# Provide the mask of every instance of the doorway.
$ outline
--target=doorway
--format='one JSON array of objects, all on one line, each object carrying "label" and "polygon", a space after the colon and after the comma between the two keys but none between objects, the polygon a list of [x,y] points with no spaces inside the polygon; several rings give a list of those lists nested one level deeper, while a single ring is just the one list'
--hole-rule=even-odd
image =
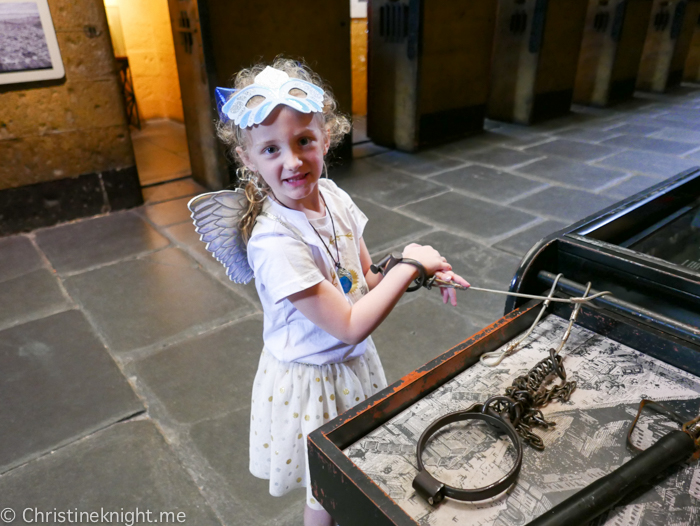
[{"label": "doorway", "polygon": [[157,0],[146,2],[135,0],[104,0],[115,57],[120,72],[127,115],[130,124],[131,136],[141,187],[148,187],[191,176],[191,168],[170,17],[167,0]]},{"label": "doorway", "polygon": [[351,40],[352,108],[352,128],[353,158],[357,159],[379,154],[389,150],[376,144],[367,136],[368,61],[368,0],[350,0],[351,28],[350,34]]}]

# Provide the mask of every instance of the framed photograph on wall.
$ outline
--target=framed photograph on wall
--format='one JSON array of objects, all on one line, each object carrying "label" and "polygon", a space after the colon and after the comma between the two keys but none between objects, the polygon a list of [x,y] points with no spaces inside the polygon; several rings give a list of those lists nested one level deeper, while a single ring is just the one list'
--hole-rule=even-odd
[{"label": "framed photograph on wall", "polygon": [[0,84],[10,84],[63,78],[65,74],[56,35],[48,5],[48,0],[0,0]]},{"label": "framed photograph on wall", "polygon": [[350,0],[351,18],[367,18],[367,0]]}]

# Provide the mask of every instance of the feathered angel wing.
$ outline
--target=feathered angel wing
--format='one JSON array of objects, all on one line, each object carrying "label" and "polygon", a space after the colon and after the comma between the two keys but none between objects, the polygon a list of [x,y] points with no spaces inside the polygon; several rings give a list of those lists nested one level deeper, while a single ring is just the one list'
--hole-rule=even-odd
[{"label": "feathered angel wing", "polygon": [[248,263],[246,247],[237,225],[240,210],[247,205],[243,191],[224,190],[220,191],[202,194],[190,200],[188,205],[195,227],[196,232],[200,234],[200,239],[206,243],[206,248],[227,270],[227,276],[236,283],[248,283],[253,277],[253,272]]}]

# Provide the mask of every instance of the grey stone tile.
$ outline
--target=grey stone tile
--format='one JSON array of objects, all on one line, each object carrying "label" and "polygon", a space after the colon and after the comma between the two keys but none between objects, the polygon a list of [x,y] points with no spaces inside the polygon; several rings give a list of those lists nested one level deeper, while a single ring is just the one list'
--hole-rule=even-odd
[{"label": "grey stone tile", "polygon": [[662,126],[656,125],[632,123],[625,123],[610,128],[606,131],[620,135],[626,134],[627,135],[644,136],[649,135],[662,129]]},{"label": "grey stone tile", "polygon": [[404,215],[380,207],[358,197],[355,202],[358,206],[368,217],[368,223],[363,234],[363,238],[368,248],[371,253],[390,247],[403,240],[407,243],[415,237],[428,230],[433,229],[429,225],[422,223]]},{"label": "grey stone tile", "polygon": [[427,176],[453,168],[464,164],[464,162],[451,158],[442,156],[434,152],[429,151],[425,151],[414,153],[407,153],[396,151],[389,151],[389,152],[369,158],[368,162],[383,167],[391,168],[420,176]]},{"label": "grey stone tile", "polygon": [[382,205],[392,208],[429,196],[446,191],[444,187],[392,169],[379,167],[370,163],[365,158],[354,162],[347,166],[337,168],[331,172],[331,178],[344,190],[354,197],[361,197]]},{"label": "grey stone tile", "polygon": [[205,192],[205,188],[194,181],[190,178],[148,187],[142,189],[144,200],[147,204],[152,204],[186,196],[193,196]]},{"label": "grey stone tile", "polygon": [[447,185],[451,188],[460,190],[489,199],[504,202],[523,194],[545,186],[543,183],[533,181],[516,175],[479,165],[470,165],[434,176],[431,180]]},{"label": "grey stone tile", "polygon": [[[474,325],[475,329],[462,340],[481,330],[499,319],[503,316],[507,296],[490,292],[477,290],[468,290],[466,291],[458,291],[458,304],[457,309],[465,315],[469,323]],[[474,287],[486,288],[494,290],[507,291],[508,285],[496,285],[484,283],[480,283],[472,279]]]},{"label": "grey stone tile", "polygon": [[[142,405],[80,311],[71,310],[2,331],[0,337],[0,368],[3,372],[0,384],[0,421],[4,423],[0,439],[0,473],[120,420],[143,410]],[[0,489],[4,505],[9,505],[8,492],[12,488]],[[0,488],[8,480],[6,475],[0,479]]]},{"label": "grey stone tile", "polygon": [[184,222],[192,222],[190,210],[186,207],[191,197],[186,197],[179,199],[173,200],[157,204],[140,207],[138,210],[141,213],[157,226],[166,226]]},{"label": "grey stone tile", "polygon": [[635,92],[634,98],[619,102],[614,105],[613,109],[619,112],[632,113],[641,113],[654,110],[658,105],[653,98],[648,98],[647,93]]},{"label": "grey stone tile", "polygon": [[614,198],[623,199],[645,190],[650,187],[659,183],[659,179],[640,175],[636,175],[609,188],[607,188],[601,193]]},{"label": "grey stone tile", "polygon": [[118,353],[140,348],[168,339],[204,323],[210,324],[218,320],[232,320],[255,311],[252,305],[215,281],[197,268],[195,263],[178,249],[171,248],[140,259],[125,261],[71,277],[64,281],[70,295],[78,300],[88,312],[106,339],[111,350]]},{"label": "grey stone tile", "polygon": [[690,160],[682,159],[672,156],[649,152],[637,151],[625,151],[612,156],[597,162],[600,165],[632,171],[663,178],[669,177],[696,165],[697,163]]},{"label": "grey stone tile", "polygon": [[[484,244],[447,232],[438,229],[437,231],[427,234],[415,239],[416,243],[432,246],[434,248],[451,263],[466,253],[476,248],[487,248]],[[400,252],[404,248],[401,246],[396,246],[392,248],[392,252]],[[465,269],[456,265],[453,270],[459,274]]]},{"label": "grey stone tile", "polygon": [[223,265],[214,258],[211,252],[206,251],[206,244],[200,240],[200,235],[196,232],[193,224],[186,223],[172,226],[163,230],[170,236],[180,245],[188,248],[188,252],[196,258],[199,263],[211,272],[215,269],[224,269]]},{"label": "grey stone tile", "polygon": [[568,114],[560,117],[538,122],[530,126],[530,129],[535,132],[555,132],[573,127],[580,127],[597,120],[600,118],[596,113],[592,113],[579,111],[577,112],[571,112]]},{"label": "grey stone tile", "polygon": [[662,126],[673,128],[685,129],[700,132],[700,121],[696,120],[689,120],[679,119],[673,116],[659,116],[654,119],[654,122]]},{"label": "grey stone tile", "polygon": [[492,125],[482,134],[478,136],[480,140],[496,145],[502,145],[517,148],[524,147],[548,141],[552,139],[551,135],[540,133],[536,133],[526,126],[515,124],[491,121]]},{"label": "grey stone tile", "polygon": [[[700,161],[700,151],[696,151],[689,154],[685,156],[685,158],[691,160],[696,161]],[[700,162],[696,162],[695,165],[696,166],[700,165]]]},{"label": "grey stone tile", "polygon": [[235,291],[260,309],[262,308],[258,297],[256,289],[253,281],[245,285],[232,282],[226,274],[226,270],[224,266],[214,258],[212,254],[205,249],[206,245],[199,238],[199,234],[196,233],[192,224],[186,223],[182,223],[170,227],[165,230],[170,237],[202,266],[206,272],[217,278],[229,288]]},{"label": "grey stone tile", "polygon": [[584,161],[589,161],[602,158],[618,151],[618,149],[600,145],[562,139],[557,139],[550,142],[528,148],[524,151],[541,156],[547,155],[551,155]]},{"label": "grey stone tile", "polygon": [[388,382],[392,383],[468,338],[488,324],[485,320],[489,315],[488,310],[494,307],[489,306],[484,313],[479,307],[477,316],[470,315],[469,308],[464,305],[471,292],[457,291],[458,306],[443,305],[438,290],[429,291],[422,289],[411,294],[420,296],[410,301],[398,305],[372,335],[382,362]]},{"label": "grey stone tile", "polygon": [[651,137],[676,141],[691,143],[700,146],[700,131],[695,131],[677,128],[664,128],[659,131],[651,135]]},{"label": "grey stone tile", "polygon": [[556,157],[547,157],[517,169],[516,171],[550,180],[555,183],[559,183],[587,190],[595,190],[627,175],[625,172],[597,167],[577,161]]},{"label": "grey stone tile", "polygon": [[36,238],[38,245],[44,252],[55,269],[60,273],[75,272],[98,265],[113,262],[167,246],[169,242],[134,212],[119,212],[100,217],[88,219],[51,228],[37,231]]},{"label": "grey stone tile", "polygon": [[534,134],[530,135],[524,134],[523,137],[503,135],[498,142],[500,144],[509,148],[521,149],[551,141],[554,138],[550,135],[540,134]]},{"label": "grey stone tile", "polygon": [[134,144],[134,153],[139,170],[140,181],[144,184],[148,185],[155,184],[170,180],[170,178],[176,178],[193,175],[192,174],[189,158],[174,154],[162,148],[155,144],[146,141],[138,145]]},{"label": "grey stone tile", "polygon": [[663,118],[680,122],[697,123],[700,119],[700,110],[695,109],[686,107],[687,108],[680,109],[672,108],[668,111],[663,114]]},{"label": "grey stone tile", "polygon": [[0,282],[14,278],[40,268],[44,265],[42,258],[29,238],[21,235],[17,235],[4,238],[0,238]]},{"label": "grey stone tile", "polygon": [[564,130],[557,133],[557,136],[569,140],[597,143],[604,140],[608,139],[618,134],[613,130],[607,131],[595,128],[573,128],[575,129]]},{"label": "grey stone tile", "polygon": [[57,278],[47,269],[39,269],[4,282],[0,288],[0,327],[5,327],[30,318],[37,318],[61,310],[70,309],[70,303],[64,296],[59,286]]},{"label": "grey stone tile", "polygon": [[257,316],[212,332],[180,342],[146,358],[132,363],[135,375],[157,399],[149,401],[149,406],[161,404],[172,418],[181,423],[190,423],[219,416],[234,410],[249,408],[253,381],[263,345],[262,334],[262,316]]},{"label": "grey stone tile", "polygon": [[481,133],[475,135],[440,145],[432,147],[429,151],[435,154],[461,158],[468,154],[486,150],[491,148],[495,145],[490,139],[490,134],[486,133]]},{"label": "grey stone tile", "polygon": [[630,135],[621,135],[605,141],[603,144],[639,150],[643,150],[674,155],[682,155],[696,148],[696,146],[686,143],[638,136]]},{"label": "grey stone tile", "polygon": [[495,144],[501,144],[505,146],[521,148],[535,144],[553,140],[550,134],[533,132],[529,126],[525,126],[518,124],[512,124],[501,122],[498,126],[491,129],[484,133],[483,139]]},{"label": "grey stone tile", "polygon": [[520,165],[535,160],[543,155],[533,155],[527,152],[501,147],[493,147],[479,152],[456,153],[455,155],[466,160],[476,163],[501,168],[508,168]]},{"label": "grey stone tile", "polygon": [[[151,522],[167,522],[178,524],[177,514],[189,524],[219,526],[219,522],[206,501],[152,423],[148,421],[136,421],[116,425],[19,468],[0,478],[0,492],[3,496],[3,505],[18,510],[63,511],[102,512],[124,512],[125,521],[114,520],[96,521],[102,524],[131,522],[126,512],[132,512],[131,518],[135,519],[136,508],[142,512],[151,511]],[[149,522],[144,515],[133,524],[145,524]],[[172,520],[167,520],[160,512],[173,512]],[[31,514],[32,522],[40,522],[40,517]],[[73,523],[88,524],[84,519]],[[65,521],[47,520],[53,524]]]},{"label": "grey stone tile", "polygon": [[550,220],[547,220],[529,229],[514,235],[494,245],[494,247],[519,256],[524,256],[538,241],[547,236],[566,227],[570,223]]},{"label": "grey stone tile", "polygon": [[450,230],[460,230],[485,239],[503,235],[534,220],[535,216],[508,208],[451,192],[401,208],[405,211],[438,223]]},{"label": "grey stone tile", "polygon": [[574,222],[614,204],[617,200],[583,191],[567,189],[559,187],[550,187],[538,193],[513,202],[512,206],[570,223]]},{"label": "grey stone tile", "polygon": [[353,159],[358,159],[375,156],[383,153],[391,151],[390,149],[377,145],[370,141],[357,144],[354,144],[352,149],[353,151]]},{"label": "grey stone tile", "polygon": [[476,243],[446,232],[437,232],[418,239],[417,243],[432,246],[444,256],[452,266],[453,270],[475,286],[507,288],[518,266],[520,259],[508,253]]},{"label": "grey stone tile", "polygon": [[[256,478],[249,473],[248,462],[249,425],[250,413],[249,409],[244,409],[219,418],[203,421],[192,426],[190,435],[197,448],[225,482],[228,495],[237,502],[236,510],[255,518],[255,524],[290,524],[301,524],[304,505],[305,489],[293,490],[282,497],[272,497],[269,493],[269,481]],[[242,524],[238,515],[223,518],[225,524]]]}]

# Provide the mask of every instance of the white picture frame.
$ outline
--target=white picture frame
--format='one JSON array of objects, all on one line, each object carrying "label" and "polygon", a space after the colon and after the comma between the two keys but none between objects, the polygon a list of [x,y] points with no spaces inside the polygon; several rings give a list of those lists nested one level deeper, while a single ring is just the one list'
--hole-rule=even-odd
[{"label": "white picture frame", "polygon": [[0,85],[59,79],[66,76],[47,0],[0,0]]},{"label": "white picture frame", "polygon": [[367,7],[368,3],[367,0],[350,0],[350,4],[351,18],[367,18]]}]

